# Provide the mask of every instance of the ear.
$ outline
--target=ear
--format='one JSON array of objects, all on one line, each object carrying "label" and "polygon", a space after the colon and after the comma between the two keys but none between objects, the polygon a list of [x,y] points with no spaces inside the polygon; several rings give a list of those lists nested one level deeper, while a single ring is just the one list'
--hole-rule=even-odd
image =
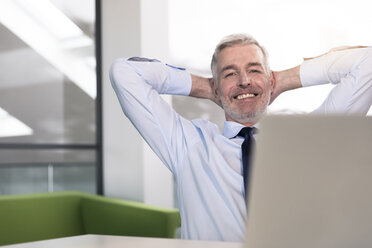
[{"label": "ear", "polygon": [[276,79],[277,74],[273,71],[270,71],[270,88],[271,92],[270,95],[270,99],[269,106],[272,103],[279,94],[277,92],[277,88],[276,90],[277,84],[277,77]]},{"label": "ear", "polygon": [[215,79],[214,78],[210,78],[210,83],[212,91],[212,93],[215,99],[219,99],[218,86],[218,85]]},{"label": "ear", "polygon": [[273,71],[270,71],[270,86],[271,94],[273,94],[276,84],[276,80],[275,75]]},{"label": "ear", "polygon": [[211,89],[212,91],[212,99],[210,99],[222,108],[222,105],[219,92],[218,87],[218,83],[215,78],[210,78],[209,80]]}]

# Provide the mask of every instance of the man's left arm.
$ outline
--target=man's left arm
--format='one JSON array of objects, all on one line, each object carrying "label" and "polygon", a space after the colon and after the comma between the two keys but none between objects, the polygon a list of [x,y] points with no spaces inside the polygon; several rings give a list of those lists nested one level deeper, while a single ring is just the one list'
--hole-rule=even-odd
[{"label": "man's left arm", "polygon": [[320,107],[313,112],[317,114],[356,114],[365,115],[368,111],[372,103],[372,47],[366,47],[364,48],[356,48],[346,49],[328,53],[321,57],[306,61],[302,64],[300,72],[301,80],[303,86],[311,86],[315,84],[331,83],[336,85]]},{"label": "man's left arm", "polygon": [[336,113],[361,114],[365,115],[368,111],[372,103],[372,47],[349,47],[338,50],[337,49],[318,57],[306,60],[300,66],[284,71],[273,73],[276,78],[276,88],[273,93],[273,99],[281,93],[287,90],[303,87],[331,83],[336,85],[330,93],[324,102],[314,113],[324,114],[327,113]]}]

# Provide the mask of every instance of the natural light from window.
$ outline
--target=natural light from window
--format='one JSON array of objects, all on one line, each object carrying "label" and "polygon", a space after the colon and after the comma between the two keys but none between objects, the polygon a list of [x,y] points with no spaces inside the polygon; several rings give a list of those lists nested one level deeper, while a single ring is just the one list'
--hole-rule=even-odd
[{"label": "natural light from window", "polygon": [[33,130],[25,124],[1,108],[0,109],[0,138],[7,137],[20,136],[31,135],[33,134]]},{"label": "natural light from window", "polygon": [[81,29],[76,25],[61,11],[49,0],[40,0],[36,1],[30,0],[0,0],[0,23],[6,27],[16,35],[24,42],[42,56],[56,68],[62,72],[91,97],[95,100],[96,94],[96,85],[95,62],[94,57],[85,51],[94,46],[94,41],[85,35]]}]

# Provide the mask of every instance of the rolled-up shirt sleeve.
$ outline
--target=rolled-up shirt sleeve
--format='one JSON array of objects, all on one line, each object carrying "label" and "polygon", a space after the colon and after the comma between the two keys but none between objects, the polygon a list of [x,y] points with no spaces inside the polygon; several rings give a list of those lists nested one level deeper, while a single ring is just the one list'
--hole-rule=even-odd
[{"label": "rolled-up shirt sleeve", "polygon": [[349,114],[360,114],[365,115],[371,107],[372,101],[372,47],[361,48],[345,50],[336,52],[332,52],[314,59],[308,60],[303,62],[300,68],[300,74],[301,82],[304,87],[330,83],[336,85],[325,100],[320,107],[313,112],[317,114],[340,114],[344,113]]},{"label": "rolled-up shirt sleeve", "polygon": [[127,59],[117,59],[110,68],[110,79],[124,113],[130,120],[146,141],[163,162],[174,174],[177,170],[176,165],[180,163],[185,154],[187,143],[185,132],[192,130],[190,121],[183,118],[173,110],[173,108],[158,94],[166,94],[189,95],[191,88],[191,76],[186,70],[169,66],[158,61],[131,61]]}]

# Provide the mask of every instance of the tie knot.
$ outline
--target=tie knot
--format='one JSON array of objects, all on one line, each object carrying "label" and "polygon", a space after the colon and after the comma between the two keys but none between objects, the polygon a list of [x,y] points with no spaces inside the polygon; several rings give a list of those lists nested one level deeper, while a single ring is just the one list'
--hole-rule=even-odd
[{"label": "tie knot", "polygon": [[255,134],[257,132],[257,128],[253,127],[245,127],[241,129],[237,136],[238,136],[242,137],[246,139],[248,136],[252,137],[254,133]]}]

